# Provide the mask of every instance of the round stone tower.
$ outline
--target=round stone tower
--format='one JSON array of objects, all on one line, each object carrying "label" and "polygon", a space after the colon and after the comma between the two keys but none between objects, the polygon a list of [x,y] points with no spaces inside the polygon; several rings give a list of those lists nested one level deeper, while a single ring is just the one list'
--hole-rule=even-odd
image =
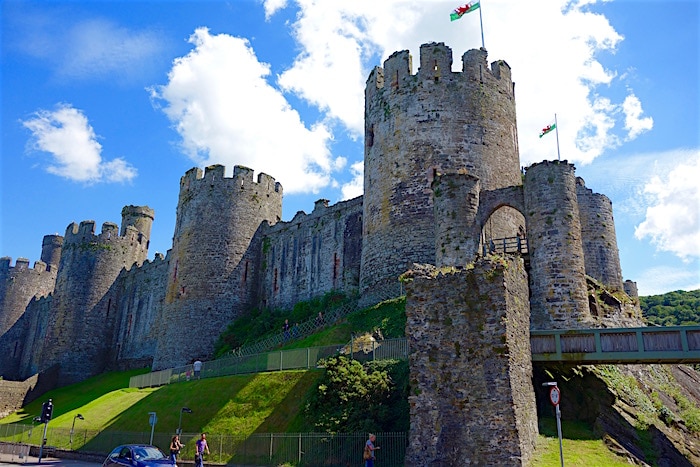
[{"label": "round stone tower", "polygon": [[275,223],[280,220],[282,211],[282,186],[267,174],[259,174],[256,183],[251,169],[239,166],[234,167],[233,178],[225,178],[223,165],[207,167],[204,173],[198,168],[190,169],[181,179],[173,246],[169,255],[168,280],[161,329],[153,365],[154,370],[186,364],[197,358],[203,359],[212,357],[215,342],[224,327],[254,301],[256,269],[261,246],[252,243],[256,232],[263,222]]},{"label": "round stone tower", "polygon": [[141,235],[141,239],[140,243],[147,249],[150,242],[150,235],[152,226],[154,219],[154,210],[147,206],[136,206],[131,205],[123,207],[122,211],[122,220],[120,236],[126,235],[126,230],[128,226],[134,226]]},{"label": "round stone tower", "polygon": [[531,166],[526,170],[524,188],[525,207],[528,229],[527,233],[530,258],[531,323],[534,329],[556,329],[581,327],[590,321],[585,274],[584,255],[581,237],[581,228],[577,198],[574,166],[564,161],[546,161]]},{"label": "round stone tower", "polygon": [[62,236],[58,235],[47,235],[43,237],[41,259],[46,265],[47,270],[52,271],[57,270],[60,260],[63,243],[64,240]]},{"label": "round stone tower", "polygon": [[[470,50],[463,55],[462,72],[452,72],[452,51],[442,43],[422,44],[420,51],[420,67],[416,75],[412,74],[411,57],[407,51],[395,52],[369,75],[365,92],[365,149],[363,219],[363,244],[360,284],[364,303],[368,304],[393,295],[400,289],[396,278],[414,263],[435,263],[435,223],[431,185],[435,174],[460,170],[479,178],[482,191],[521,184],[521,179],[517,141],[515,102],[510,67],[503,61],[495,61],[489,69],[486,50]],[[498,234],[504,234],[515,222],[495,219],[490,224]]]},{"label": "round stone tower", "polygon": [[[104,371],[112,344],[113,329],[116,315],[116,303],[112,286],[122,270],[141,265],[147,257],[147,243],[145,234],[132,225],[122,226],[124,235],[120,236],[118,226],[110,222],[105,222],[100,233],[95,235],[95,221],[84,221],[79,224],[73,223],[67,227],[60,258],[55,290],[48,322],[44,349],[51,349],[41,355],[41,369],[45,369],[56,363],[60,364],[60,376],[62,383],[76,382]],[[151,209],[143,206],[144,211]]]},{"label": "round stone tower", "polygon": [[476,221],[479,204],[480,183],[478,178],[465,173],[437,174],[432,184],[434,205],[435,225],[435,263],[436,267],[449,266],[463,267],[468,263],[474,260],[479,250],[479,229]]},{"label": "round stone tower", "polygon": [[623,282],[611,201],[607,196],[593,192],[585,186],[583,178],[577,177],[577,195],[579,208],[586,274],[614,290],[623,291]]}]

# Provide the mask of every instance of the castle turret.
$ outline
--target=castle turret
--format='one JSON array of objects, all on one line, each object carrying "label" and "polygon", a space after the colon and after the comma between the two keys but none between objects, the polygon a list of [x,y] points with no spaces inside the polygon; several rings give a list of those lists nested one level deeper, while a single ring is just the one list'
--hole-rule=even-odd
[{"label": "castle turret", "polygon": [[581,227],[577,199],[574,166],[564,161],[546,161],[529,167],[525,173],[524,194],[528,231],[527,231],[530,259],[531,322],[534,329],[554,329],[582,327],[590,321],[585,274],[584,255],[581,237]]},{"label": "castle turret", "polygon": [[[484,191],[521,184],[521,178],[517,143],[515,101],[509,65],[502,61],[496,61],[488,68],[486,50],[472,50],[464,54],[462,72],[452,72],[452,50],[441,43],[430,43],[420,47],[420,68],[416,75],[412,74],[409,51],[395,52],[384,63],[384,68],[375,68],[368,78],[365,93],[365,143],[363,245],[360,285],[366,303],[383,299],[383,293],[398,289],[397,277],[413,263],[435,263],[435,223],[431,184],[436,173],[460,170],[478,178]],[[513,226],[525,224],[521,214],[509,212],[504,220],[499,218],[503,213],[499,212],[489,221],[490,235],[515,236]]]},{"label": "castle turret", "polygon": [[41,261],[45,263],[49,271],[53,270],[53,271],[57,270],[60,260],[61,253],[64,240],[62,236],[56,235],[44,235],[42,245]]},{"label": "castle turret", "polygon": [[216,165],[207,168],[204,173],[198,168],[190,169],[181,179],[173,246],[169,256],[168,282],[165,298],[161,338],[159,338],[153,365],[155,369],[185,364],[193,359],[211,357],[215,342],[223,327],[255,301],[255,283],[260,246],[250,244],[262,222],[276,223],[281,218],[282,204],[282,186],[267,174],[259,174],[255,182],[252,170],[241,166],[235,166],[232,178],[224,177],[224,166]]},{"label": "castle turret", "polygon": [[476,221],[479,205],[479,198],[480,186],[479,179],[471,175],[463,173],[437,174],[432,184],[434,204],[435,226],[436,267],[449,266],[463,267],[468,263],[474,260],[479,250],[479,229]]},{"label": "castle turret", "polygon": [[[126,236],[126,229],[130,226],[134,227],[141,234],[140,243],[142,246],[142,250],[147,252],[150,242],[150,237],[152,225],[154,218],[154,210],[147,206],[136,206],[131,205],[123,207],[122,211],[122,220],[120,236]],[[144,257],[140,262],[144,261],[146,257]]]},{"label": "castle turret", "polygon": [[607,196],[593,192],[585,186],[583,178],[577,177],[577,196],[581,226],[581,230],[585,260],[586,274],[614,290],[623,291],[623,283],[611,200]]},{"label": "castle turret", "polygon": [[75,382],[104,371],[113,341],[113,331],[116,312],[111,289],[121,270],[141,265],[147,255],[147,242],[145,234],[131,224],[122,229],[123,235],[119,236],[119,228],[115,223],[105,222],[99,234],[95,235],[95,221],[87,220],[79,224],[73,223],[67,227],[62,250],[44,349],[48,349],[41,356],[40,369],[45,369],[56,363],[60,363],[60,377],[64,383]]},{"label": "castle turret", "polygon": [[11,266],[12,258],[3,256],[0,260],[0,336],[10,329],[25,311],[26,307],[34,297],[44,297],[53,291],[56,280],[56,268],[51,269],[44,261],[36,261],[31,269],[29,265],[29,260],[25,258],[17,258],[15,265]]}]

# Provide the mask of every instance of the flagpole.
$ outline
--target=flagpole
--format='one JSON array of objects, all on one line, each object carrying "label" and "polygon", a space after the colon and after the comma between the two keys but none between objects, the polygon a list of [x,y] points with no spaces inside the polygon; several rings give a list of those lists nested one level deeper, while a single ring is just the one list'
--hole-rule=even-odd
[{"label": "flagpole", "polygon": [[561,160],[560,153],[559,143],[558,128],[557,116],[555,112],[555,129],[556,133],[557,147],[558,158],[559,162]]},{"label": "flagpole", "polygon": [[483,26],[482,15],[482,1],[480,0],[479,3],[479,9],[480,23],[481,35],[482,43],[482,47],[485,51],[484,38]]}]

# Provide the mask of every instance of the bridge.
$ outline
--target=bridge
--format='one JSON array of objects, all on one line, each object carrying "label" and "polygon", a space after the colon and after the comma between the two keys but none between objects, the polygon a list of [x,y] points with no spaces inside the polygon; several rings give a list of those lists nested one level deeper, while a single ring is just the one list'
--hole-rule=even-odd
[{"label": "bridge", "polygon": [[610,364],[688,363],[700,363],[700,326],[671,326],[663,327],[611,328],[563,330],[531,330],[531,350],[533,363]]}]

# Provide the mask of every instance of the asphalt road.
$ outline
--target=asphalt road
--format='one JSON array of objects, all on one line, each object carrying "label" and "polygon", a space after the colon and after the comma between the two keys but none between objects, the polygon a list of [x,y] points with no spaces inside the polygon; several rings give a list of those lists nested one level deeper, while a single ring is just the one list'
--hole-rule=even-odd
[{"label": "asphalt road", "polygon": [[15,467],[20,466],[36,466],[59,467],[100,467],[101,463],[88,462],[82,461],[64,459],[54,458],[42,458],[41,463],[38,462],[38,457],[30,456],[20,459],[15,456],[4,454],[0,454],[0,466],[11,466]]}]

